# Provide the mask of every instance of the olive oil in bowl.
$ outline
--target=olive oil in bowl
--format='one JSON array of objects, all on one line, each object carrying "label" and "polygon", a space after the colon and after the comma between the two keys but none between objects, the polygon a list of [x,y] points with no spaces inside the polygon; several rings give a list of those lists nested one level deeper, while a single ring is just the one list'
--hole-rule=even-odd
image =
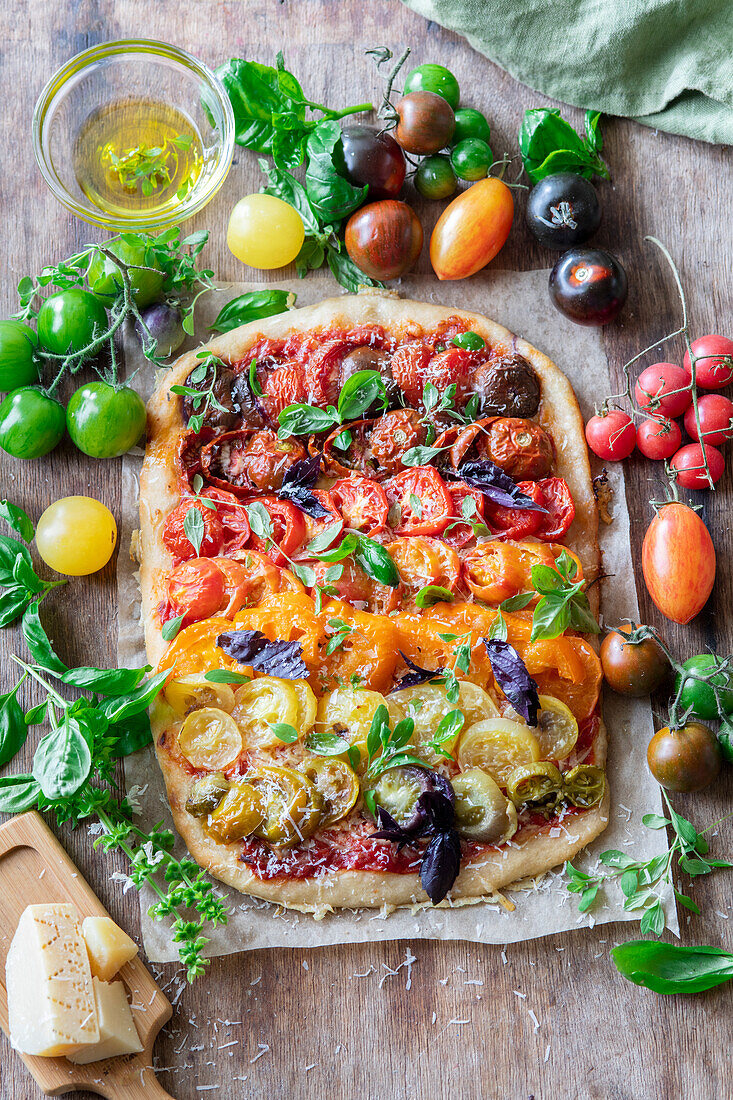
[{"label": "olive oil in bowl", "polygon": [[160,215],[179,207],[196,183],[204,166],[203,148],[201,138],[194,124],[182,112],[166,103],[147,98],[130,98],[111,102],[93,113],[85,121],[76,138],[73,151],[73,168],[79,186],[89,201],[105,214],[113,216],[139,212],[149,217],[152,224]]}]

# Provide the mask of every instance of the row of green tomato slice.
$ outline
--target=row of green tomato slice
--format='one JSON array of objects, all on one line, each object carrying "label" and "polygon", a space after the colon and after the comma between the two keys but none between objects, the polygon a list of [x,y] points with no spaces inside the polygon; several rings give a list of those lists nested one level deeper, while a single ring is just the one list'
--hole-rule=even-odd
[{"label": "row of green tomato slice", "polygon": [[[386,704],[392,725],[409,716],[416,723],[408,751],[431,768],[446,762],[433,743],[436,728],[447,713],[460,709],[465,725],[439,747],[454,756],[462,772],[451,779],[456,797],[456,824],[464,837],[485,843],[506,841],[517,829],[517,810],[525,806],[549,813],[563,801],[585,808],[601,800],[604,789],[603,770],[583,763],[562,773],[556,764],[571,755],[578,737],[578,724],[564,703],[541,695],[538,727],[531,729],[518,717],[502,717],[488,692],[467,681],[461,683],[458,704],[450,704],[443,685],[427,684],[397,691],[386,697],[364,688],[340,687],[317,700],[308,683],[261,676],[234,690],[228,685],[211,683],[196,675],[169,682],[164,697],[174,716],[182,717],[177,736],[178,751],[193,768],[207,773],[193,782],[186,807],[193,816],[207,817],[207,830],[224,843],[252,834],[277,846],[289,846],[344,818],[357,803],[363,785],[373,791],[376,805],[381,805],[400,823],[409,819],[421,790],[410,768],[392,767],[373,780],[364,774],[367,769],[367,737],[376,708]],[[244,777],[231,781],[224,776],[245,751],[258,753],[282,744],[281,730],[291,728],[308,747],[308,734],[336,734],[349,744],[351,755],[322,757],[284,751],[277,759],[266,758],[266,762],[251,767]]]}]

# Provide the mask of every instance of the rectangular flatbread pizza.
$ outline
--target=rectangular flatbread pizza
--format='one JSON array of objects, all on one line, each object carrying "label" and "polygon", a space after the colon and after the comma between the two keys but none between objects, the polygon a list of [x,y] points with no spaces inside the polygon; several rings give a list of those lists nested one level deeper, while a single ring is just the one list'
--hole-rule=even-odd
[{"label": "rectangular flatbread pizza", "polygon": [[147,650],[151,665],[170,674],[152,713],[154,742],[177,829],[200,866],[242,892],[304,911],[425,904],[479,898],[560,864],[598,835],[607,824],[606,737],[599,704],[601,672],[593,637],[598,606],[598,519],[580,410],[568,379],[546,356],[490,319],[366,290],[242,326],[183,356],[161,379],[149,406],[148,442],[140,484],[142,597]]}]

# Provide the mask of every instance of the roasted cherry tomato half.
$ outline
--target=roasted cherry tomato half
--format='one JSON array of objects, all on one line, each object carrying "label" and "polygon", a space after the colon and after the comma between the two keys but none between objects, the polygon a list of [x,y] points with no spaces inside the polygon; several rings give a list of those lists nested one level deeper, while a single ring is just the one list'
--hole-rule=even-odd
[{"label": "roasted cherry tomato half", "polygon": [[454,110],[458,105],[460,97],[460,88],[457,80],[450,70],[440,64],[432,63],[425,63],[412,70],[406,77],[404,89],[406,94],[421,91],[427,91],[442,96]]},{"label": "roasted cherry tomato half", "polygon": [[501,417],[492,421],[485,430],[478,433],[474,442],[480,457],[488,457],[515,480],[536,480],[546,477],[550,472],[554,458],[552,439],[539,425],[522,418]]},{"label": "roasted cherry tomato half", "polygon": [[388,545],[388,551],[398,569],[401,582],[409,594],[413,595],[422,588],[428,585],[435,585],[453,592],[457,587],[459,582],[461,564],[457,552],[441,539],[416,536],[404,538],[398,538]]},{"label": "roasted cherry tomato half", "polygon": [[211,617],[221,610],[225,602],[225,581],[224,574],[213,559],[202,557],[183,562],[174,569],[169,575],[167,584],[169,601],[172,613],[171,618],[183,616],[183,625]]},{"label": "roasted cherry tomato half", "polygon": [[451,154],[451,165],[457,177],[467,181],[474,181],[485,178],[492,163],[493,157],[491,149],[485,141],[479,138],[467,138],[454,145]]},{"label": "roasted cherry tomato half", "polygon": [[[730,384],[733,379],[733,340],[719,335],[707,335],[697,339],[691,344],[695,362],[696,383],[703,389],[720,389]],[[685,352],[683,363],[686,374],[691,378],[691,369],[689,352]]]},{"label": "roasted cherry tomato half", "polygon": [[390,506],[390,511],[394,510],[399,513],[395,518],[394,531],[395,535],[429,535],[440,534],[449,523],[452,512],[452,501],[446,485],[440,475],[433,467],[425,466],[409,469],[385,482],[383,486]]},{"label": "roasted cherry tomato half", "polygon": [[[733,401],[719,394],[706,394],[698,399],[698,412],[702,434],[703,443],[719,446],[733,438]],[[690,407],[687,411],[684,418],[684,426],[687,433],[694,440],[699,441],[700,437],[698,431],[694,408]]]},{"label": "roasted cherry tomato half", "polygon": [[[462,482],[450,482],[447,486],[453,505],[453,510],[450,524],[443,533],[443,537],[454,546],[460,548],[467,545],[475,539],[475,531],[472,524],[483,524],[485,519],[485,498],[480,491]],[[460,522],[461,517],[470,522]]]},{"label": "roasted cherry tomato half", "polygon": [[413,267],[421,253],[423,242],[423,228],[415,212],[407,204],[393,200],[382,200],[365,206],[351,215],[345,229],[345,246],[350,257],[359,269],[372,278],[380,280],[394,279],[402,275]]},{"label": "roasted cherry tomato half", "polygon": [[127,386],[116,388],[104,381],[100,380],[85,384],[75,391],[68,403],[66,414],[66,424],[69,435],[77,448],[87,455],[97,458],[108,458],[120,456],[130,450],[140,439],[145,430],[146,420],[145,404],[139,394]]},{"label": "roasted cherry tomato half", "polygon": [[[163,543],[173,558],[182,561],[201,556],[213,557],[219,553],[222,547],[224,535],[221,521],[215,508],[206,507],[203,502],[185,497],[171,512],[166,519],[163,530]],[[185,519],[192,509],[197,510],[201,518],[201,523]],[[201,536],[200,545],[195,545],[199,532]],[[191,539],[187,532],[191,530]]]},{"label": "roasted cherry tomato half", "polygon": [[[485,506],[486,521],[491,530],[501,538],[513,541],[517,541],[536,534],[542,526],[543,514],[537,510],[504,507],[487,500]],[[523,494],[541,506],[542,490],[539,484],[535,482],[519,482],[518,486]]]},{"label": "roasted cherry tomato half", "polygon": [[531,231],[540,244],[551,249],[564,250],[584,243],[598,230],[601,218],[601,209],[596,190],[590,181],[573,173],[557,173],[545,177],[533,187],[528,199],[526,214],[527,223]]},{"label": "roasted cherry tomato half", "polygon": [[347,527],[369,534],[386,528],[389,506],[385,492],[381,485],[366,477],[355,476],[336,480],[331,489],[332,498]]},{"label": "roasted cherry tomato half", "polygon": [[340,141],[334,149],[334,161],[339,172],[354,185],[361,187],[367,185],[369,200],[396,199],[404,182],[406,171],[406,163],[403,151],[391,135],[369,126],[354,124],[343,128]]},{"label": "roasted cherry tomato half", "polygon": [[107,313],[103,306],[93,294],[77,286],[52,295],[44,300],[39,311],[37,321],[38,336],[41,346],[56,355],[64,355],[70,352],[78,352],[92,343],[95,337],[101,335],[108,327]]},{"label": "roasted cherry tomato half", "polygon": [[[156,260],[144,243],[129,242],[124,239],[105,243],[105,248],[127,266],[134,300],[139,309],[152,303],[161,295],[165,279],[163,272],[159,270]],[[111,305],[123,292],[123,278],[119,267],[108,257],[98,254],[91,263],[88,273],[88,280],[91,292],[104,304]]]},{"label": "roasted cherry tomato half", "polygon": [[549,282],[550,294],[554,304],[568,318],[578,324],[593,326],[607,324],[618,315],[627,298],[628,284],[625,270],[617,258],[609,252],[597,249],[573,249],[561,256],[552,270]]},{"label": "roasted cherry tomato half", "polygon": [[485,116],[478,110],[471,108],[461,108],[456,111],[454,107],[455,113],[455,128],[452,141],[454,146],[464,140],[474,138],[484,141],[487,145],[490,144],[490,126]]},{"label": "roasted cherry tomato half", "polygon": [[637,429],[636,444],[639,450],[644,456],[653,460],[659,460],[671,457],[680,447],[682,435],[678,424],[673,420],[662,418],[658,420],[652,419],[644,420]]},{"label": "roasted cherry tomato half", "polygon": [[217,487],[209,487],[200,494],[203,498],[211,500],[215,503],[217,516],[221,524],[223,540],[221,550],[227,554],[232,553],[246,546],[249,542],[251,532],[245,503],[230,492]]},{"label": "roasted cherry tomato half", "polygon": [[629,625],[623,625],[606,635],[601,645],[600,655],[604,676],[610,687],[617,693],[633,697],[642,697],[651,694],[659,688],[671,671],[670,662],[654,638],[647,638],[637,643],[631,643],[627,639],[633,627]]},{"label": "roasted cherry tomato half", "polygon": [[679,693],[679,708],[681,713],[689,713],[692,718],[715,719],[725,714],[733,714],[733,677],[730,672],[720,669],[721,660],[713,654],[709,653],[691,657],[681,666],[691,674],[683,678],[679,673],[675,682],[675,691]]},{"label": "roasted cherry tomato half", "polygon": [[639,376],[635,385],[635,401],[641,409],[653,414],[673,418],[682,414],[690,406],[692,399],[689,376],[677,365],[666,362],[659,362],[646,367]]},{"label": "roasted cherry tomato half", "polygon": [[0,320],[0,391],[5,392],[31,384],[38,380],[38,371],[33,354],[38,343],[37,335],[31,327],[16,319]]},{"label": "roasted cherry tomato half", "polygon": [[281,440],[276,433],[270,429],[255,431],[246,429],[224,433],[217,437],[201,450],[201,466],[206,476],[215,484],[223,488],[230,487],[247,492],[259,491],[271,492],[281,488],[286,471],[295,463],[306,457],[306,450],[302,443],[292,438]]},{"label": "roasted cherry tomato half", "polygon": [[415,91],[402,97],[397,104],[396,109],[399,119],[395,132],[396,141],[409,153],[420,155],[428,155],[436,153],[450,143],[455,127],[455,118],[453,110],[449,103],[438,94],[428,91]]},{"label": "roasted cherry tomato half", "polygon": [[9,393],[0,404],[0,447],[15,458],[32,459],[41,457],[55,448],[65,434],[66,420],[65,411],[62,405],[38,388],[22,387]]},{"label": "roasted cherry tomato half", "polygon": [[442,155],[436,154],[424,158],[419,165],[415,175],[415,186],[421,196],[430,200],[439,200],[449,198],[457,191],[457,178],[449,157]]},{"label": "roasted cherry tomato half", "polygon": [[721,751],[714,733],[706,726],[697,722],[689,722],[679,729],[664,728],[658,731],[650,741],[647,751],[648,764],[654,778],[666,789],[681,792],[694,792],[708,786],[719,774],[721,763]]},{"label": "roasted cherry tomato half", "polygon": [[646,586],[654,603],[665,616],[683,625],[689,622],[701,611],[713,588],[716,571],[716,555],[710,534],[698,514],[692,509],[680,503],[672,503],[662,506],[650,525],[645,535],[642,548],[642,566]]},{"label": "roasted cherry tomato half", "polygon": [[540,514],[540,524],[537,530],[537,537],[543,541],[553,542],[562,540],[569,529],[575,517],[575,507],[569,487],[564,479],[552,477],[541,479],[537,484],[540,490],[539,502],[546,511]]},{"label": "roasted cherry tomato half", "polygon": [[605,461],[621,461],[631,454],[636,444],[636,430],[630,417],[620,410],[613,409],[605,414],[591,417],[586,426],[586,440],[592,452]]},{"label": "roasted cherry tomato half", "polygon": [[[722,477],[725,467],[725,461],[720,451],[709,444],[702,445],[695,443],[683,446],[674,454],[670,462],[670,467],[677,472],[677,483],[687,489],[708,489]],[[707,470],[704,468],[707,460]]]},{"label": "roasted cherry tomato half", "polygon": [[413,447],[425,443],[427,439],[427,429],[418,412],[413,409],[398,409],[387,413],[375,421],[369,434],[368,453],[377,470],[382,470],[391,475],[402,470],[402,456]]},{"label": "roasted cherry tomato half", "polygon": [[252,548],[265,554],[277,565],[285,565],[304,540],[306,533],[306,526],[303,513],[292,504],[272,496],[258,497],[258,502],[266,508],[272,525],[274,546],[271,541],[253,534],[250,541]]}]

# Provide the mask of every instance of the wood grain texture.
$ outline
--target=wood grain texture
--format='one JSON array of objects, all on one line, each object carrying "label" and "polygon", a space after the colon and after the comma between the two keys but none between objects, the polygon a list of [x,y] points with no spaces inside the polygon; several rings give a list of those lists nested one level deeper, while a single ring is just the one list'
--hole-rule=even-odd
[{"label": "wood grain texture", "polygon": [[[163,1086],[181,1100],[203,1096],[292,1098],[330,1096],[392,1100],[453,1094],[464,1098],[598,1100],[704,1100],[730,1095],[727,1050],[733,992],[729,987],[695,998],[660,998],[619,979],[606,956],[610,945],[638,934],[625,924],[500,949],[464,943],[389,943],[306,951],[265,951],[215,960],[207,977],[181,994],[173,1021],[156,1044]],[[492,123],[494,151],[513,151],[523,109],[548,103],[471,50],[465,42],[390,0],[249,0],[240,4],[226,0],[57,0],[52,5],[5,0],[0,206],[4,216],[2,309],[13,309],[16,278],[72,251],[92,233],[53,201],[35,168],[30,143],[31,106],[50,73],[73,54],[97,41],[136,35],[164,38],[215,64],[232,55],[267,61],[280,47],[314,99],[341,105],[380,94],[365,48],[387,43],[395,52],[410,44],[415,63],[436,60],[451,67],[461,82],[464,103],[483,109]],[[652,340],[675,328],[680,315],[671,278],[643,235],[652,234],[666,242],[681,268],[696,334],[731,329],[730,152],[653,132],[625,121],[608,119],[602,124],[614,180],[601,188],[605,219],[596,241],[618,251],[628,270],[631,292],[625,313],[603,334],[613,372]],[[100,575],[73,582],[73,593],[52,595],[44,605],[44,621],[68,662],[114,662],[116,616],[113,563]],[[677,653],[687,655],[710,645],[725,653],[733,649],[733,541],[728,520],[731,480],[728,472],[717,493],[699,497],[718,550],[718,578],[713,602],[691,626],[681,630],[663,622],[640,587],[641,616],[662,628]],[[91,463],[65,446],[45,461],[24,465],[2,456],[1,490],[35,515],[61,493],[87,492],[119,511],[119,462]],[[236,198],[260,186],[255,156],[238,150],[226,187],[195,223],[215,230],[205,260],[223,278],[241,278],[242,269],[223,246],[226,216]],[[61,834],[67,848],[115,918],[134,934],[139,927],[137,898],[109,879],[124,863],[93,852],[85,829]],[[683,924],[683,940],[732,947],[730,880],[723,872],[692,887],[705,915]],[[648,502],[664,488],[651,463],[635,459],[628,464],[628,495],[635,561],[651,511]],[[493,265],[517,270],[548,266],[553,258],[537,246],[523,225],[521,197],[516,228]],[[733,784],[728,773],[709,792],[675,801],[700,827],[728,813]],[[4,1043],[0,1063],[0,1096],[5,1100],[34,1100],[39,1094],[20,1062]],[[733,851],[733,830],[727,822],[714,842],[720,853]],[[21,644],[16,631],[5,631],[0,641],[6,653]],[[428,233],[441,205],[419,207]],[[667,346],[660,358],[681,359],[680,343]],[[410,949],[416,962],[393,974]],[[581,112],[566,110],[577,126]],[[418,270],[430,271],[425,253]]]}]

